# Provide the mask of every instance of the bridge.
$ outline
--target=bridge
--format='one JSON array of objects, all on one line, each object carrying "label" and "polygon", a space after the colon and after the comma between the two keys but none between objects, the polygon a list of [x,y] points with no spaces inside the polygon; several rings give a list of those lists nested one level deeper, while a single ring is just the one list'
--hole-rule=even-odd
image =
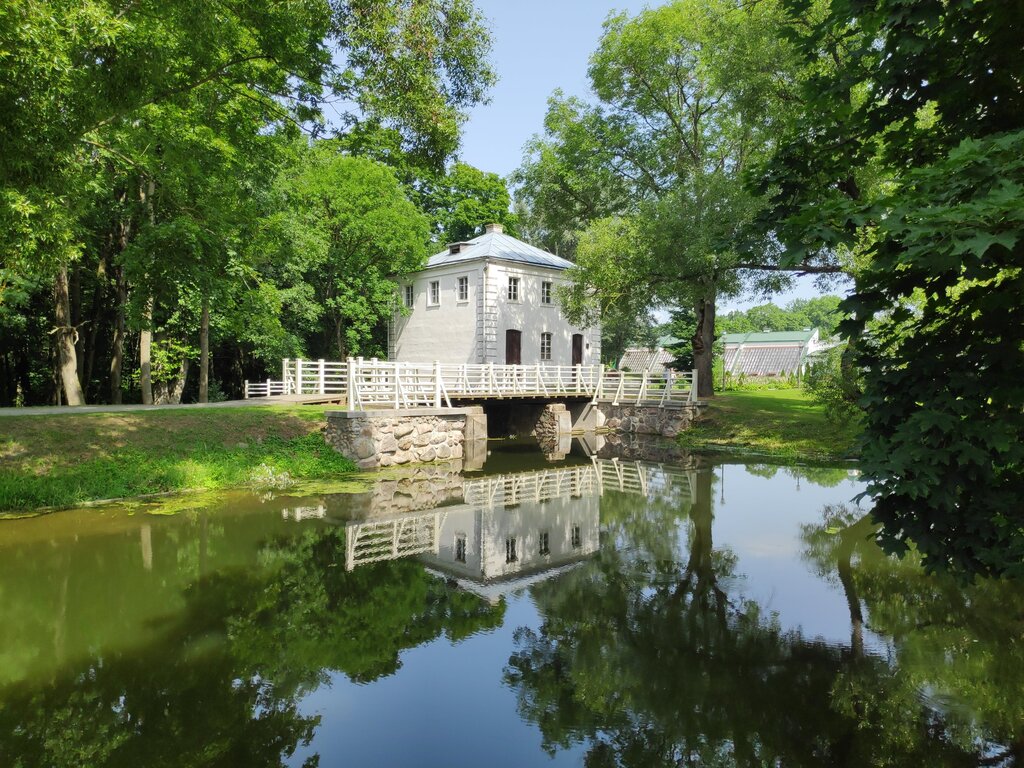
[{"label": "bridge", "polygon": [[490,399],[575,399],[599,403],[677,408],[696,401],[697,371],[663,375],[650,372],[613,371],[601,366],[563,366],[480,364],[414,363],[349,358],[345,363],[320,360],[284,359],[281,380],[245,381],[244,398],[276,397],[344,403],[352,411],[380,408],[452,407],[452,401],[476,401]]},{"label": "bridge", "polygon": [[694,472],[683,469],[638,461],[625,461],[592,457],[591,464],[469,479],[464,480],[463,492],[464,503],[353,522],[346,524],[346,569],[351,570],[362,565],[416,555],[439,555],[442,533],[448,516],[467,510],[493,510],[533,503],[531,509],[540,510],[542,503],[558,499],[598,498],[610,491],[648,496],[653,492],[676,492],[682,504],[692,503],[695,490]]}]

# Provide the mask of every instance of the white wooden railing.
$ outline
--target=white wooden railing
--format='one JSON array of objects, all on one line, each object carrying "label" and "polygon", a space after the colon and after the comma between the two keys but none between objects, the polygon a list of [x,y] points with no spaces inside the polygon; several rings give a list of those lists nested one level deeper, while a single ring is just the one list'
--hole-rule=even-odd
[{"label": "white wooden railing", "polygon": [[388,561],[404,557],[431,552],[438,554],[439,534],[447,513],[445,507],[428,512],[418,512],[391,518],[349,523],[346,527],[346,569],[351,570],[357,566],[375,562]]},{"label": "white wooden railing", "polygon": [[335,395],[346,401],[350,410],[360,410],[369,407],[450,407],[452,399],[536,397],[584,397],[596,402],[671,407],[696,400],[696,371],[662,376],[648,372],[623,372],[606,370],[604,366],[584,366],[418,363],[394,362],[351,357],[346,363],[321,360],[285,359],[282,364],[282,379],[278,381],[245,382],[245,398],[282,395]]},{"label": "white wooden railing", "polygon": [[594,398],[594,402],[609,402],[615,405],[654,405],[667,406],[678,405],[696,400],[697,384],[697,371],[675,372],[667,375],[645,372],[603,371]]}]

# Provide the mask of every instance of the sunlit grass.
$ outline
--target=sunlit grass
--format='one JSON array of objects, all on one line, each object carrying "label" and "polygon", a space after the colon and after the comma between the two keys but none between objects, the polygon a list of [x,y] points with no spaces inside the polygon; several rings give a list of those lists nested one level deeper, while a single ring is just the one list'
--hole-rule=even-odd
[{"label": "sunlit grass", "polygon": [[840,427],[828,421],[821,406],[816,405],[801,389],[767,389],[754,391],[735,391],[722,393],[711,400],[707,411],[700,421],[678,437],[682,445],[694,449],[711,449],[753,453],[788,459],[826,461],[855,457],[859,426],[855,423]]},{"label": "sunlit grass", "polygon": [[263,466],[298,479],[322,479],[353,470],[353,464],[326,445],[321,434],[325,408],[293,407],[96,414],[64,414],[57,416],[5,417],[0,424],[5,434],[1,446],[3,460],[0,469],[0,511],[18,511],[48,506],[67,507],[93,500],[119,498],[189,489],[210,490],[248,484],[257,468]]}]

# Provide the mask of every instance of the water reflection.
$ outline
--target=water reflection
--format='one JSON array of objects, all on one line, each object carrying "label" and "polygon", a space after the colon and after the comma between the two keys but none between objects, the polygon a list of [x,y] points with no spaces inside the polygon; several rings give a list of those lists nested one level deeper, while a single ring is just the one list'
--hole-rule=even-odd
[{"label": "water reflection", "polygon": [[179,506],[177,515],[90,509],[0,525],[0,766],[57,766],[426,764],[475,765],[483,753],[492,765],[532,765],[546,752],[555,763],[594,765],[1015,765],[1024,756],[1024,596],[1011,585],[986,581],[966,590],[878,552],[865,512],[848,502],[860,488],[848,470],[719,465],[659,441],[616,439],[574,445],[566,461],[551,464],[543,455],[493,452],[480,473],[456,465],[424,467],[388,475],[367,492],[257,499],[244,494]]}]

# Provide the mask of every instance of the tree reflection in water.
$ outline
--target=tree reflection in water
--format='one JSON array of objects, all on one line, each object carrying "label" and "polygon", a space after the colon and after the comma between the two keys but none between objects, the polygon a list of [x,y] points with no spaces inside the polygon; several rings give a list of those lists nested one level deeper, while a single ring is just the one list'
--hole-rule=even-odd
[{"label": "tree reflection in water", "polygon": [[[520,715],[538,724],[548,753],[584,743],[587,766],[737,765],[892,766],[1020,764],[1020,743],[1024,665],[1017,639],[1024,637],[1024,599],[998,583],[985,583],[965,592],[925,575],[917,568],[884,558],[868,539],[873,531],[867,519],[836,508],[826,509],[822,524],[804,528],[805,558],[844,592],[850,613],[851,643],[833,646],[784,629],[756,603],[731,594],[738,568],[734,554],[713,545],[712,473],[700,472],[694,503],[687,508],[669,501],[650,502],[646,512],[611,493],[602,500],[602,525],[609,533],[599,556],[590,566],[531,589],[542,620],[538,631],[520,627],[504,678],[517,692]],[[892,637],[895,658],[865,650],[865,617],[874,631]],[[955,711],[952,701],[978,701],[979,712]]]},{"label": "tree reflection in water", "polygon": [[25,680],[0,691],[0,764],[12,768],[106,766],[278,766],[312,738],[320,718],[301,714],[298,703],[303,694],[324,683],[330,671],[342,672],[354,681],[369,681],[395,672],[400,666],[399,652],[443,635],[453,639],[502,624],[505,604],[491,605],[473,595],[453,589],[411,560],[382,563],[347,572],[344,568],[344,531],[334,529],[309,529],[264,548],[259,568],[230,570],[196,581],[187,590],[184,610],[174,613],[152,641],[135,648],[96,655],[58,670],[47,684]]}]

